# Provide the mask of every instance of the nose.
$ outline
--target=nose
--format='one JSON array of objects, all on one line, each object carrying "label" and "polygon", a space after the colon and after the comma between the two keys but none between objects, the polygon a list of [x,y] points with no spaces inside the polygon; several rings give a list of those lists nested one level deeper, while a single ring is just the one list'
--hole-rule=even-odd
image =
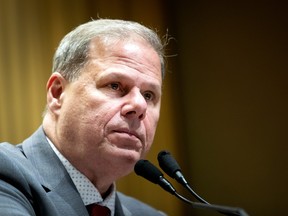
[{"label": "nose", "polygon": [[132,89],[125,97],[126,100],[124,105],[122,107],[121,111],[121,115],[129,119],[137,119],[142,120],[145,118],[147,109],[147,102],[139,90],[140,89]]}]

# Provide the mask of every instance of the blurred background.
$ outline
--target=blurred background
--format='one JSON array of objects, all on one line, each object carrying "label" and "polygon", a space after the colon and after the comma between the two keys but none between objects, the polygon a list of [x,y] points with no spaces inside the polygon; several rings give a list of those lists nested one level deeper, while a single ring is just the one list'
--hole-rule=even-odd
[{"label": "blurred background", "polygon": [[[7,141],[17,144],[34,132],[41,124],[41,117],[46,101],[45,85],[51,71],[53,53],[64,35],[80,24],[99,17],[134,20],[153,28],[163,35],[167,32],[173,37],[168,47],[168,69],[164,84],[164,90],[161,117],[154,145],[148,158],[157,165],[156,156],[161,149],[169,150],[181,166],[182,170],[193,189],[210,203],[244,208],[249,215],[255,216],[288,215],[287,202],[288,184],[288,134],[287,127],[288,117],[287,86],[288,76],[287,63],[288,9],[286,1],[268,0],[257,1],[249,0],[234,1],[224,0],[193,0],[189,1],[147,0],[143,1],[103,0],[0,0],[0,141]],[[118,189],[143,201],[173,216],[191,215],[199,216],[220,215],[210,211],[193,209],[162,190],[159,186],[150,183],[133,173],[118,182]],[[189,195],[169,177],[167,177],[181,194]]]}]

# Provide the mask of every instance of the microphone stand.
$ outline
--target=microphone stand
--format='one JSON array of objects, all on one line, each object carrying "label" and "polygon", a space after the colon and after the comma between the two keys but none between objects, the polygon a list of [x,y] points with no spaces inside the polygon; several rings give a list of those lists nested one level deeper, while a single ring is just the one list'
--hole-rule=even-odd
[{"label": "microphone stand", "polygon": [[[135,173],[143,177],[149,181],[160,186],[166,191],[173,195],[174,195],[179,199],[192,206],[192,208],[203,209],[218,211],[218,212],[228,216],[248,216],[248,214],[243,210],[244,209],[225,206],[210,204],[200,197],[200,201],[205,202],[206,203],[193,202],[183,196],[179,194],[169,181],[164,177],[160,170],[147,160],[139,160],[136,164],[134,168]],[[188,188],[189,188],[195,193],[190,187],[188,183],[187,182]],[[183,175],[180,176],[184,179]]]},{"label": "microphone stand", "polygon": [[219,205],[196,202],[193,202],[184,197],[175,191],[174,190],[174,195],[181,200],[188,204],[192,206],[192,208],[199,209],[204,209],[217,211],[228,216],[249,216],[243,209],[234,207],[231,207]]}]

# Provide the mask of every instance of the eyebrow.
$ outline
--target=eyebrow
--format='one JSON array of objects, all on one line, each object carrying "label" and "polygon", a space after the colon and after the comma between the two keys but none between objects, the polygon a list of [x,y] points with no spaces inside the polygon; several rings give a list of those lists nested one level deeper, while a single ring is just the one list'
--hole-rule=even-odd
[{"label": "eyebrow", "polygon": [[[99,79],[98,81],[100,82],[106,79],[109,80],[118,80],[123,81],[121,80],[127,81],[131,83],[134,82],[134,79],[130,77],[130,76],[126,74],[122,74],[121,72],[112,72],[106,73],[104,72],[103,74],[99,75]],[[160,93],[161,95],[162,90],[162,86],[160,82],[159,81],[159,85],[158,82],[151,81],[153,82],[144,82],[144,85],[149,87],[147,88]]]}]

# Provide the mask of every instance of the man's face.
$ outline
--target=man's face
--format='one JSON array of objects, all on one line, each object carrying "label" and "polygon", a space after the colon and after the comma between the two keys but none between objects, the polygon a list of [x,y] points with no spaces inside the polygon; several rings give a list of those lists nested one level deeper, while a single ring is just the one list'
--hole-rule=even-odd
[{"label": "man's face", "polygon": [[[113,169],[114,174],[123,176],[129,173],[133,168],[136,161],[144,157],[151,146],[159,117],[161,97],[161,89],[162,83],[160,59],[157,53],[145,42],[138,40],[131,40],[124,42],[120,42],[115,45],[100,49],[96,41],[92,41],[90,47],[89,62],[82,70],[81,74],[77,80],[66,84],[63,90],[61,101],[61,107],[57,116],[56,139],[57,146],[64,155],[80,170],[84,170],[85,174],[90,175],[94,172],[110,172],[109,168]],[[106,170],[100,170],[104,167],[110,167]]]}]

